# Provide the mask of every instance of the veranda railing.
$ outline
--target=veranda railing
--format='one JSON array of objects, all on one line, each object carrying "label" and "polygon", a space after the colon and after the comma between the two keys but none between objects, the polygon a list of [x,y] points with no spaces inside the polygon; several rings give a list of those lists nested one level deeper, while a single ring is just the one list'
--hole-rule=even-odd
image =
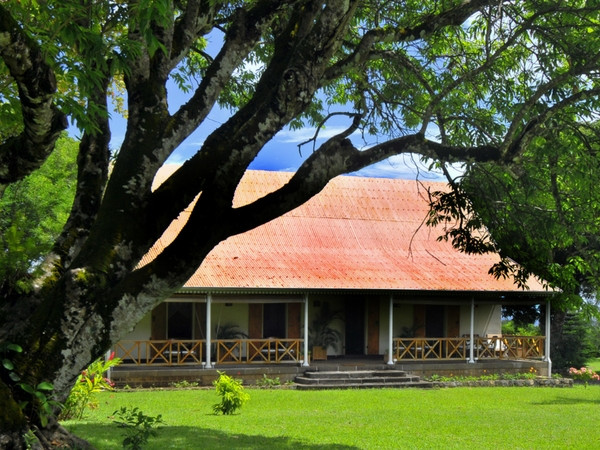
[{"label": "veranda railing", "polygon": [[[471,339],[467,337],[455,338],[397,338],[393,339],[394,348],[393,358],[397,360],[422,360],[437,359],[441,360],[452,359],[466,359],[470,358]],[[544,336],[492,336],[488,337],[473,337],[473,359],[534,359],[543,358],[545,338]]]},{"label": "veranda railing", "polygon": [[[303,360],[303,339],[228,339],[211,341],[212,362],[218,364],[244,364],[261,363],[265,364],[298,363]],[[117,343],[114,350],[116,355],[123,360],[123,364],[136,365],[184,365],[193,364],[200,365],[205,362],[206,349],[204,340],[125,340]],[[470,341],[469,337],[453,338],[423,338],[393,338],[394,349],[393,358],[397,360],[453,360],[470,358]],[[545,336],[493,336],[489,337],[475,337],[473,343],[474,359],[539,359],[544,357]]]},{"label": "veranda railing", "polygon": [[[235,364],[299,362],[304,358],[301,352],[303,339],[228,339],[226,340],[211,340],[212,345],[211,352],[213,362],[217,364]],[[170,365],[203,364],[206,353],[206,340],[122,340],[115,345],[115,355],[123,360],[123,364],[136,365]]]}]

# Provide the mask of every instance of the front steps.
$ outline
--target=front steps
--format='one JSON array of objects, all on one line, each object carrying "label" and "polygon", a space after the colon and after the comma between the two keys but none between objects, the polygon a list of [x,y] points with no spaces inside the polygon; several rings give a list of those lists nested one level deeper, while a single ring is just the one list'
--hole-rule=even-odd
[{"label": "front steps", "polygon": [[296,389],[301,390],[349,389],[388,388],[405,388],[410,387],[429,388],[433,387],[433,383],[420,380],[419,376],[408,375],[405,371],[390,369],[383,370],[362,370],[340,371],[306,371],[304,375],[295,377]]}]

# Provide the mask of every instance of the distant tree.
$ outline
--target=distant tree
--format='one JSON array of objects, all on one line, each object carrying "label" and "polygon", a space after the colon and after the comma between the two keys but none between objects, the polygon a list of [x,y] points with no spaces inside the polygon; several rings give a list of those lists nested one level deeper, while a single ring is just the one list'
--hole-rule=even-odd
[{"label": "distant tree", "polygon": [[[502,307],[502,313],[503,317],[508,318],[507,323],[507,329],[506,333],[511,334],[522,334],[517,331],[522,329],[526,329],[533,331],[532,327],[537,328],[539,334],[539,328],[534,325],[540,322],[543,318],[540,313],[540,308],[536,305],[506,305]],[[510,329],[509,327],[508,323],[510,323]]]},{"label": "distant tree", "polygon": [[589,318],[580,312],[570,312],[554,317],[551,336],[551,354],[553,369],[558,372],[566,373],[570,367],[580,368],[586,365],[589,360],[596,355],[598,350],[597,345],[592,339],[592,333],[590,327]]},{"label": "distant tree", "polygon": [[78,146],[76,141],[68,138],[58,139],[56,149],[39,169],[23,179],[7,186],[0,194],[0,251],[2,255],[0,259],[0,299],[6,302],[17,296],[29,293],[33,289],[32,282],[40,274],[43,258],[50,252],[70,213],[75,193],[77,173],[76,159]]},{"label": "distant tree", "polygon": [[[41,419],[49,404],[22,386],[53,386],[56,400],[64,400],[79,372],[127,332],[158,303],[184,283],[219,242],[272,220],[317,195],[332,178],[399,154],[419,154],[443,168],[449,162],[479,163],[487,161],[521,174],[521,166],[531,167],[526,151],[554,130],[561,131],[598,116],[600,53],[600,6],[593,2],[534,0],[514,2],[493,0],[391,1],[374,0],[274,1],[137,0],[133,1],[52,0],[0,2],[0,64],[2,119],[20,128],[0,142],[0,185],[9,185],[36,171],[52,151],[68,117],[83,129],[78,152],[78,179],[73,208],[59,237],[44,259],[50,269],[37,279],[33,290],[0,303],[0,349],[17,343],[24,352],[10,354],[10,370],[0,367],[0,447],[23,448],[25,434],[31,429],[44,447],[76,440],[53,422]],[[243,207],[234,208],[231,203],[240,179],[266,143],[286,127],[324,127],[333,113],[347,117],[347,129],[317,145],[286,186]],[[187,137],[204,123],[217,104],[229,109],[231,116],[207,136],[194,155],[157,190],[150,189],[156,172]],[[126,132],[109,175],[110,133],[107,105],[121,86],[126,91]],[[139,261],[177,215],[198,196],[189,220],[177,238],[152,262],[140,268]],[[166,85],[172,79],[189,95],[181,107],[172,107]],[[370,140],[363,148],[349,139],[356,132]]]}]

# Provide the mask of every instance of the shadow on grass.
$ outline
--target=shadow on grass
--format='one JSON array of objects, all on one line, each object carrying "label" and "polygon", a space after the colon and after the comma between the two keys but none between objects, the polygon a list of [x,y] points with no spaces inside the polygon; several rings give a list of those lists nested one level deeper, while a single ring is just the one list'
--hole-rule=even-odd
[{"label": "shadow on grass", "polygon": [[539,405],[543,406],[552,405],[566,405],[589,404],[600,405],[600,398],[590,396],[588,397],[565,397],[559,396],[554,398],[553,398],[546,401],[532,402],[533,405]]},{"label": "shadow on grass", "polygon": [[[283,449],[348,450],[358,449],[358,447],[339,444],[312,444],[288,437],[282,436],[278,437],[233,433],[229,434],[212,429],[197,427],[171,426],[163,426],[157,429],[157,436],[151,437],[144,448],[151,449],[192,449],[196,448],[209,449]],[[67,429],[78,436],[88,440],[97,450],[114,449],[121,449],[123,438],[122,431],[113,425],[107,424],[66,424]]]}]

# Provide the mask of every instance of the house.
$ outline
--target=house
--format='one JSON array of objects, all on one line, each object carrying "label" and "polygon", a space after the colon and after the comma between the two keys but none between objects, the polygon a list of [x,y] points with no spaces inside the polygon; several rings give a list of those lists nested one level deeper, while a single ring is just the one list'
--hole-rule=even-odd
[{"label": "house", "polygon": [[[261,364],[291,364],[304,367],[326,358],[372,357],[393,366],[409,362],[454,361],[464,365],[485,360],[549,360],[546,337],[501,336],[501,305],[511,303],[546,304],[550,294],[543,284],[532,278],[527,290],[520,289],[509,279],[496,279],[487,272],[498,259],[497,254],[467,255],[454,250],[449,242],[438,239],[443,230],[427,227],[428,191],[445,190],[446,184],[423,181],[342,176],[331,181],[321,193],[300,207],[264,225],[220,243],[181,289],[150,313],[116,347],[117,353],[126,363],[141,366],[190,366],[207,368]],[[247,171],[237,191],[234,204],[243,205],[285,184],[292,174],[280,172]],[[171,226],[148,254],[142,264],[154,257],[173,239],[190,213],[186,210]],[[316,333],[312,326],[321,318],[330,341],[323,356],[310,340]],[[165,166],[156,181],[164,180],[176,167]]]}]

